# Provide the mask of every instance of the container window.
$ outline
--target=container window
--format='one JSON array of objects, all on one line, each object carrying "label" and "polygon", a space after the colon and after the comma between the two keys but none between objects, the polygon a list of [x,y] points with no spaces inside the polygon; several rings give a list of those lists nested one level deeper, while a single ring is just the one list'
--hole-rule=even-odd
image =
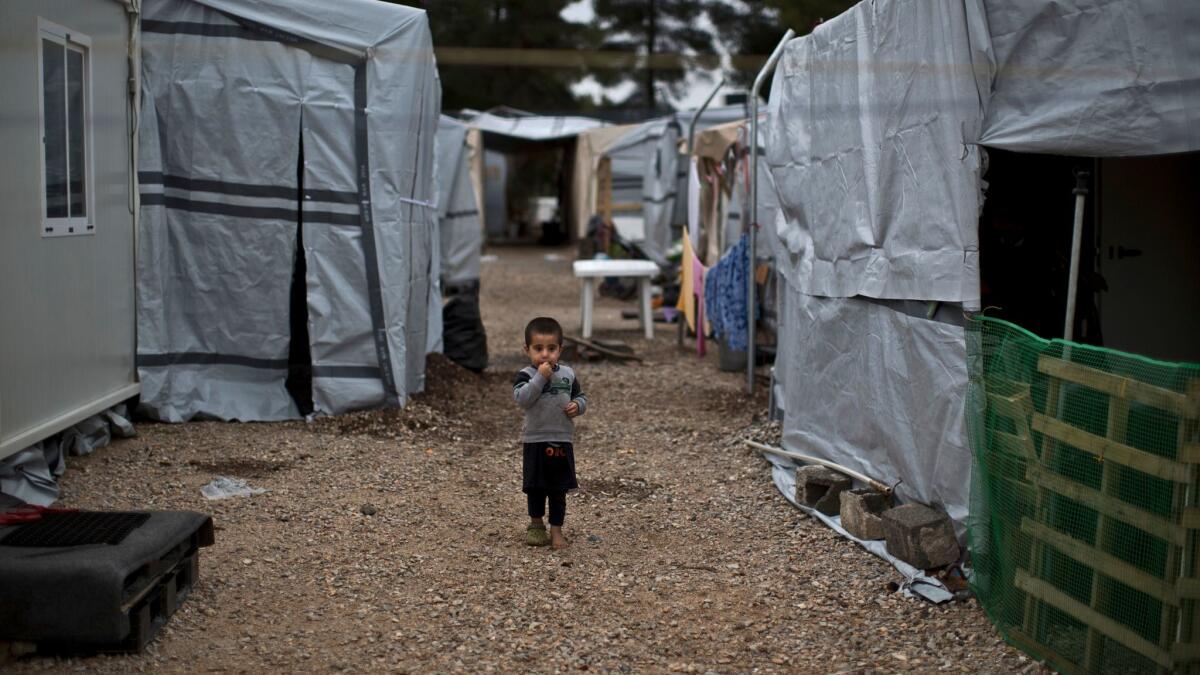
[{"label": "container window", "polygon": [[42,198],[43,206],[41,224],[42,236],[65,236],[94,233],[94,221],[91,217],[90,141],[91,131],[89,65],[89,39],[43,22],[40,33],[41,130],[43,147]]}]

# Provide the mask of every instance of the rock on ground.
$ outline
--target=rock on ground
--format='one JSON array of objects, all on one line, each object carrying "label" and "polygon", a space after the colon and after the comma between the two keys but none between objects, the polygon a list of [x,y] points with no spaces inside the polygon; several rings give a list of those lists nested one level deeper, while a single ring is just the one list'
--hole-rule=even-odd
[{"label": "rock on ground", "polygon": [[[510,376],[523,365],[521,329],[531,316],[550,313],[578,331],[578,285],[571,275],[569,250],[560,261],[545,262],[546,249],[493,249],[498,260],[484,263],[482,307],[493,364],[479,376],[432,357],[428,389],[405,409],[359,413],[306,423],[138,425],[139,436],[72,462],[63,482],[63,506],[98,509],[193,509],[214,514],[218,543],[201,554],[201,582],[157,640],[142,655],[24,660],[10,666],[15,672],[76,669],[100,672],[307,671],[531,671],[772,672],[882,671],[1014,672],[1037,667],[1003,642],[974,601],[935,606],[888,591],[901,578],[893,569],[794,509],[772,485],[767,463],[739,442],[747,433],[777,443],[777,426],[755,423],[766,406],[764,387],[749,399],[743,374],[718,372],[715,349],[703,360],[676,347],[674,329],[660,325],[652,342],[643,341],[635,321],[619,318],[627,303],[601,298],[596,305],[597,336],[626,340],[646,358],[646,364],[581,363],[577,369],[592,404],[577,425],[576,456],[581,489],[569,497],[566,532],[574,545],[563,553],[524,546],[525,502],[520,487],[519,411],[511,401]],[[217,475],[234,475],[270,491],[258,496],[208,503],[198,489]]]}]

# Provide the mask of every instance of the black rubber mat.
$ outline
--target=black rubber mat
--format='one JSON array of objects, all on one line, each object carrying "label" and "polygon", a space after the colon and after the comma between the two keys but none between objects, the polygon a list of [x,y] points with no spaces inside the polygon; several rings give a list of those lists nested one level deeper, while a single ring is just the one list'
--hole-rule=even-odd
[{"label": "black rubber mat", "polygon": [[40,520],[22,525],[0,541],[0,546],[45,547],[60,547],[101,544],[117,545],[134,530],[146,522],[151,514],[127,512],[82,512],[50,513],[44,514]]}]

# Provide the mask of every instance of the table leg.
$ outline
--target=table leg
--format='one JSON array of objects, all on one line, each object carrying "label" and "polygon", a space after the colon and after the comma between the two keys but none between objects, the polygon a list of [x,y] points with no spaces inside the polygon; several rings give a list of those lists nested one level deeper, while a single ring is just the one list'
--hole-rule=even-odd
[{"label": "table leg", "polygon": [[583,277],[581,304],[582,320],[582,337],[585,339],[590,339],[592,335],[593,308],[594,296],[593,289],[594,277]]},{"label": "table leg", "polygon": [[653,340],[653,316],[651,306],[650,278],[646,277],[639,277],[639,292],[640,296],[639,309],[639,317],[642,323],[645,338],[648,340]]}]

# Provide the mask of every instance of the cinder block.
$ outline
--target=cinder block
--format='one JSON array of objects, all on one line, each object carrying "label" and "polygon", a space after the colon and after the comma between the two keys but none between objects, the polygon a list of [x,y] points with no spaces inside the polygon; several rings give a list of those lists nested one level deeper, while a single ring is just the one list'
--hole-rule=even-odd
[{"label": "cinder block", "polygon": [[943,566],[957,561],[960,553],[952,522],[946,514],[926,506],[912,502],[883,512],[882,519],[888,553],[920,569],[926,569]]},{"label": "cinder block", "polygon": [[872,489],[845,490],[840,496],[840,511],[842,527],[853,536],[863,540],[873,540],[886,538],[881,514],[891,506],[890,499],[884,495]]},{"label": "cinder block", "polygon": [[852,482],[850,478],[831,469],[817,465],[802,466],[796,470],[796,500],[829,516],[837,516],[840,510],[840,494],[851,488]]}]

